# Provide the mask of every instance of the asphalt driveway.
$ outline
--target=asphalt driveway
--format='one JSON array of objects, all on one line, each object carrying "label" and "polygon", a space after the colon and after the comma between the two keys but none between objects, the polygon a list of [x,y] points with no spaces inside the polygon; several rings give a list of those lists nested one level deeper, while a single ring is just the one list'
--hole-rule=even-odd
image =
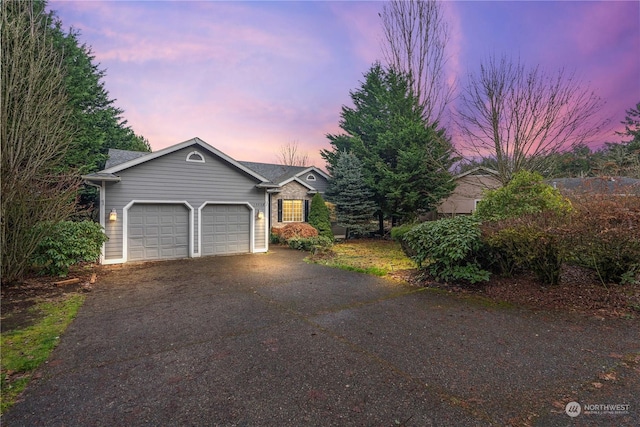
[{"label": "asphalt driveway", "polygon": [[[277,248],[266,254],[173,261],[115,268],[102,276],[50,359],[18,403],[1,419],[4,426],[382,426],[593,425],[640,426],[640,324],[637,320],[607,319],[498,307],[394,283],[374,277],[305,263],[301,252]],[[565,414],[565,405],[572,400],[581,404],[582,413],[575,418]]]}]

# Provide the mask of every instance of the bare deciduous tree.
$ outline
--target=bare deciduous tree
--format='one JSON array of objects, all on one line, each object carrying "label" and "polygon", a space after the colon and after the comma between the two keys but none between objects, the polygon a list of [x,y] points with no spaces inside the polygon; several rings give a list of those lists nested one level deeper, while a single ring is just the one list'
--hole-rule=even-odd
[{"label": "bare deciduous tree", "polygon": [[68,123],[69,111],[65,90],[62,58],[54,46],[47,28],[48,24],[43,2],[8,0],[1,3],[2,22],[1,33],[1,103],[0,118],[1,158],[1,184],[2,282],[10,282],[20,278],[28,264],[29,258],[43,236],[35,232],[37,223],[54,222],[67,218],[75,209],[75,194],[79,185],[79,177],[60,171],[61,161],[70,141],[71,133]]},{"label": "bare deciduous tree", "polygon": [[423,118],[430,124],[441,121],[443,114],[453,97],[453,87],[447,83],[445,74],[446,54],[446,47],[449,37],[448,28],[443,16],[442,5],[436,0],[392,0],[384,6],[383,11],[380,15],[383,25],[385,40],[382,47],[385,59],[391,67],[408,75],[413,89],[418,98],[423,111]]},{"label": "bare deciduous tree", "polygon": [[278,157],[278,162],[284,165],[293,166],[308,166],[309,159],[307,153],[300,152],[299,147],[298,141],[294,140],[281,146]]},{"label": "bare deciduous tree", "polygon": [[547,163],[559,157],[553,155],[587,142],[601,131],[606,122],[598,116],[604,101],[577,80],[573,74],[568,74],[562,69],[555,74],[550,74],[536,67],[527,70],[522,63],[503,56],[500,60],[491,57],[481,65],[479,75],[470,74],[468,82],[463,92],[457,122],[465,140],[461,146],[474,156],[495,158],[501,181],[506,184],[516,172],[525,169],[543,174],[553,166]]}]

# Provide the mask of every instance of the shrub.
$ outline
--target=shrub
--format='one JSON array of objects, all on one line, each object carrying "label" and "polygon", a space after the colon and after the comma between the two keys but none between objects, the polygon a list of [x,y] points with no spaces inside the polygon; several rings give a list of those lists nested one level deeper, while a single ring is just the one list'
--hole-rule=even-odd
[{"label": "shrub", "polygon": [[66,276],[70,266],[83,261],[92,262],[97,260],[101,253],[102,244],[108,240],[100,224],[90,221],[75,222],[69,221],[63,221],[53,225],[41,223],[38,227],[52,227],[47,237],[40,242],[32,258],[34,265],[42,269],[43,273],[51,275]]},{"label": "shrub", "polygon": [[293,237],[287,241],[288,246],[293,249],[307,251],[311,252],[315,252],[319,250],[323,250],[329,248],[333,245],[333,239],[325,236],[317,236],[313,237]]},{"label": "shrub", "polygon": [[273,228],[270,234],[270,243],[273,244],[277,244],[281,243],[279,233],[275,231],[277,229]]},{"label": "shrub", "polygon": [[571,203],[561,195],[558,190],[543,182],[542,175],[525,171],[519,171],[508,184],[499,189],[487,191],[478,206],[475,214],[480,220],[496,221],[547,211],[551,211],[559,213],[571,211]]},{"label": "shrub", "polygon": [[309,212],[308,223],[318,230],[318,234],[332,240],[335,238],[331,229],[330,212],[322,197],[319,193],[316,193],[312,199]]},{"label": "shrub", "polygon": [[561,240],[557,228],[561,219],[558,215],[552,212],[546,212],[542,214],[524,216],[483,225],[483,240],[489,251],[489,255],[485,261],[491,262],[493,266],[497,266],[501,273],[509,275],[518,270],[527,270],[533,272],[542,283],[554,285],[559,283],[561,267],[564,258],[561,249]]},{"label": "shrub", "polygon": [[410,258],[416,256],[416,254],[411,248],[405,238],[406,234],[417,225],[413,223],[411,224],[404,224],[400,226],[393,227],[391,230],[391,239],[399,243],[404,253]]},{"label": "shrub", "polygon": [[594,269],[603,283],[637,282],[636,277],[637,273],[640,269],[640,197],[631,195],[618,195],[591,193],[589,194],[572,195],[572,202],[575,208],[568,223],[563,231],[563,245],[568,253],[569,259],[579,265]]},{"label": "shrub", "polygon": [[427,271],[438,280],[463,280],[473,283],[489,280],[489,272],[482,269],[478,261],[479,253],[482,249],[480,223],[476,218],[468,216],[457,216],[457,217],[422,223],[413,228],[403,235],[410,249],[416,253],[412,258],[420,267],[425,262]]},{"label": "shrub", "polygon": [[285,243],[292,238],[300,238],[313,237],[318,236],[318,230],[308,224],[304,223],[291,223],[279,228],[272,228],[272,233],[279,237],[278,238],[280,243]]}]

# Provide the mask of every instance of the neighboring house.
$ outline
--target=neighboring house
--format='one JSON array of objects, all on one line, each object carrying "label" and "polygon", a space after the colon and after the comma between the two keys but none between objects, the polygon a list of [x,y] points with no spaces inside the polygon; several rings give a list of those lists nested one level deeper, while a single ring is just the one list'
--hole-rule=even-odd
[{"label": "neighboring house", "polygon": [[103,170],[83,177],[89,184],[100,188],[100,222],[109,238],[103,247],[101,262],[107,264],[149,260],[195,257],[210,255],[262,252],[268,251],[269,229],[265,213],[269,204],[268,190],[277,187],[266,177],[238,162],[199,139],[195,138],[153,153],[144,153],[110,149],[110,157]]},{"label": "neighboring house", "polygon": [[266,190],[270,194],[268,211],[270,227],[280,228],[291,222],[307,222],[310,204],[313,197],[316,193],[324,194],[329,184],[329,176],[316,167],[289,166],[276,164],[248,162],[240,162],[241,164],[263,176],[277,187]]},{"label": "neighboring house", "polygon": [[546,182],[564,193],[570,192],[583,193],[604,193],[614,195],[633,195],[640,196],[640,179],[636,179],[627,177],[587,177],[583,178],[555,178],[546,180]]},{"label": "neighboring house", "polygon": [[111,149],[104,170],[83,176],[88,184],[99,188],[100,194],[99,212],[100,222],[110,240],[103,245],[101,263],[108,264],[151,260],[262,252],[268,251],[270,228],[282,226],[290,222],[303,222],[307,220],[310,202],[314,194],[326,192],[329,177],[316,167],[299,167],[237,161],[197,138],[152,153]]},{"label": "neighboring house", "polygon": [[476,209],[477,204],[482,198],[485,191],[499,188],[503,186],[498,178],[498,172],[494,170],[479,166],[453,177],[456,182],[456,187],[450,196],[443,200],[437,209],[438,214],[446,215],[467,214],[473,213]]}]

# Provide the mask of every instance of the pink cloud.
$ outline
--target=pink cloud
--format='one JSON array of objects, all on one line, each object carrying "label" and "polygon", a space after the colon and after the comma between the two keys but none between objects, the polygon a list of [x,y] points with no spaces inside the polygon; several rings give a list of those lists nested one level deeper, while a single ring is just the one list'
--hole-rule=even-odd
[{"label": "pink cloud", "polygon": [[[380,12],[383,4],[379,2],[166,2],[52,1],[50,8],[61,9],[64,26],[72,25],[82,31],[81,40],[92,46],[97,59],[107,71],[105,85],[135,131],[148,138],[155,150],[198,136],[235,158],[256,161],[274,161],[278,146],[297,139],[316,164],[323,165],[318,150],[329,147],[325,133],[338,133],[340,106],[351,103],[348,91],[356,89],[371,64],[382,57]],[[442,2],[450,33],[447,79],[450,84],[478,65],[472,57],[495,43],[522,54],[530,64],[541,63],[553,71],[563,65],[576,70],[608,103],[602,113],[612,115],[614,125],[624,118],[624,111],[640,99],[640,38],[637,28],[638,4],[602,2],[527,2],[487,3],[491,7],[463,2]],[[520,31],[511,38],[497,36],[513,26]],[[496,12],[511,19],[492,23]],[[522,10],[529,12],[526,17],[514,13]],[[560,15],[545,15],[550,9]],[[479,17],[487,9],[488,16]]]},{"label": "pink cloud", "polygon": [[328,2],[327,4],[332,12],[340,21],[345,31],[346,31],[354,52],[361,61],[368,65],[376,61],[382,59],[382,53],[380,49],[380,43],[383,37],[381,23],[378,13],[382,11],[382,3],[374,2]]},{"label": "pink cloud", "polygon": [[636,6],[636,12],[635,17],[629,17],[629,2],[613,1],[605,1],[603,2],[588,2],[579,9],[580,13],[567,23],[568,29],[567,33],[571,39],[573,44],[581,54],[586,55],[599,54],[602,50],[613,48],[620,39],[624,38],[630,27],[637,26],[640,9]]}]

